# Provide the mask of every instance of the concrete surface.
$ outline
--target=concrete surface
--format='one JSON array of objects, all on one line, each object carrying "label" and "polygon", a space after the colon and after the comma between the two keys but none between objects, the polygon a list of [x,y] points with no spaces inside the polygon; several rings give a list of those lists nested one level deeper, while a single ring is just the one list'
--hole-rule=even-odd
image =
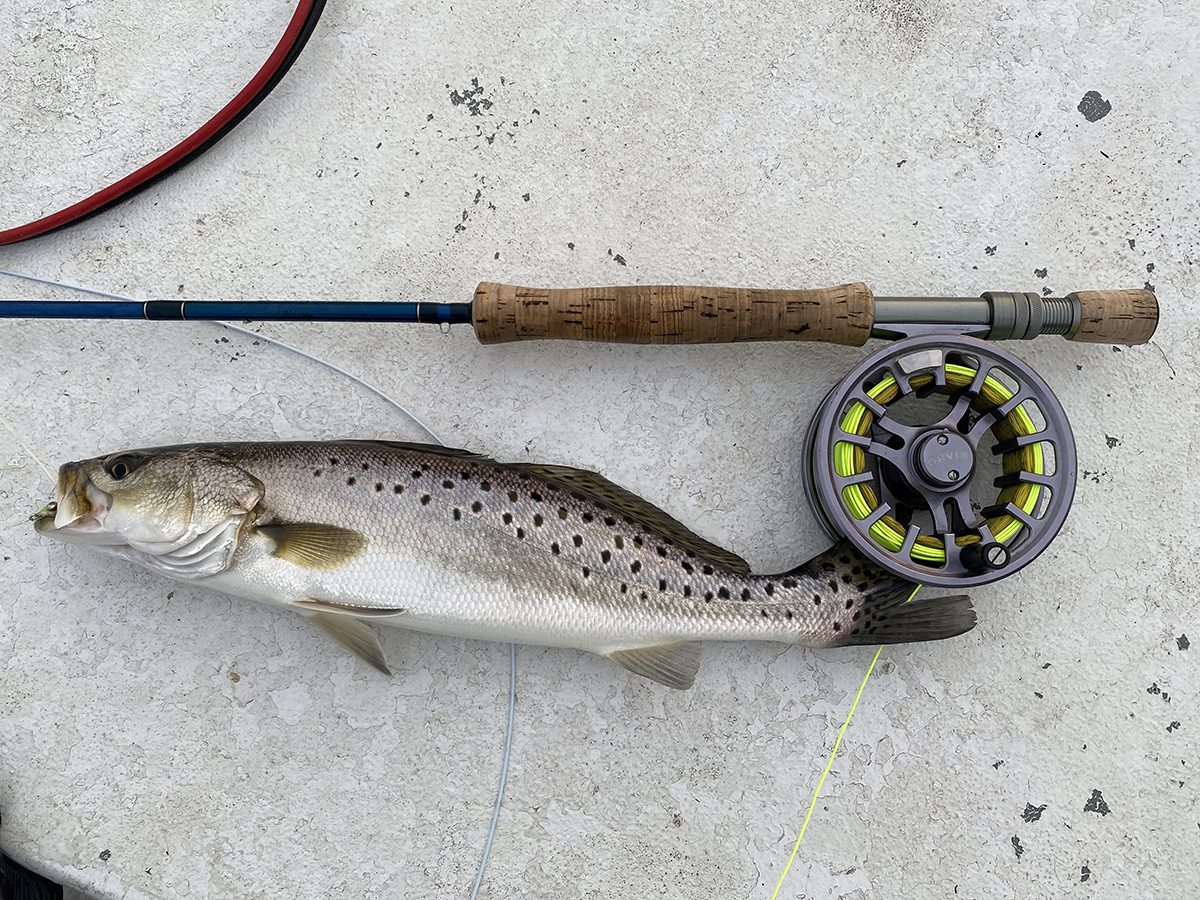
[{"label": "concrete surface", "polygon": [[[1172,898],[1197,892],[1197,578],[1188,516],[1197,426],[1197,65],[1192,45],[1200,14],[1187,4],[831,0],[827,3],[405,3],[333,0],[309,48],[273,98],[203,161],[117,209],[59,236],[0,252],[0,265],[146,296],[468,298],[479,278],[559,285],[651,281],[815,286],[859,277],[892,294],[1155,285],[1165,314],[1155,344],[1130,350],[1049,340],[1015,348],[1057,389],[1075,427],[1082,471],[1074,514],[1046,557],[1013,579],[975,591],[981,626],[953,643],[887,649],[842,747],[783,898]],[[101,897],[465,897],[476,867],[498,773],[506,674],[504,646],[389,632],[384,641],[399,674],[387,682],[291,616],[171,584],[144,572],[36,539],[24,518],[48,498],[49,482],[7,433],[0,436],[0,843],[12,854]],[[768,897],[871,651],[721,646],[708,653],[695,691],[673,694],[580,653],[522,648],[513,772],[482,897]],[[823,545],[800,492],[799,437],[821,394],[862,352],[811,345],[658,349],[559,345],[479,348],[467,328],[264,328],[363,375],[412,405],[448,442],[491,454],[598,468],[768,570],[797,563]],[[112,180],[175,140],[231,95],[266,54],[290,12],[286,0],[191,0],[179,4],[9,0],[0,37],[0,223],[20,223]],[[372,396],[280,351],[207,326],[17,323],[0,327],[5,417],[52,463],[119,447],[194,439],[416,435],[415,430]],[[12,282],[0,294],[38,297],[46,290]]]}]

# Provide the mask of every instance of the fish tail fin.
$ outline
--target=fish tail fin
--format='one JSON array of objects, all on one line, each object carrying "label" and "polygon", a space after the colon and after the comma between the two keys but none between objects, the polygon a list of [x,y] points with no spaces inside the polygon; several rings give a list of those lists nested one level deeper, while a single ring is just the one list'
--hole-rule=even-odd
[{"label": "fish tail fin", "polygon": [[916,595],[921,586],[884,569],[867,559],[847,542],[842,542],[795,570],[794,574],[817,579],[819,584],[832,592],[831,600],[838,611],[838,623],[832,646],[891,644],[939,640],[958,636],[974,628],[977,620],[969,597],[963,594],[917,599]]}]

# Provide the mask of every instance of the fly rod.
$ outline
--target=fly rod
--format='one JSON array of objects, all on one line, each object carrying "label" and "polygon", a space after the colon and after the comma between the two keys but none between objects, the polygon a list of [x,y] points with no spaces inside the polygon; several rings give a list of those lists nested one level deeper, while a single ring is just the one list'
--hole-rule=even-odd
[{"label": "fly rod", "polygon": [[479,340],[485,344],[538,339],[558,339],[651,344],[676,344],[751,341],[820,341],[859,347],[870,337],[893,339],[931,331],[969,334],[992,340],[1030,339],[1050,333],[1078,341],[1136,344],[1149,341],[1158,322],[1158,309],[1154,294],[1144,290],[1081,291],[1054,298],[1026,292],[987,292],[978,297],[875,297],[863,282],[823,289],[789,290],[660,285],[549,289],[481,282],[471,302],[377,301],[186,300],[106,301],[74,300],[0,300],[0,318],[195,320],[471,324]]}]

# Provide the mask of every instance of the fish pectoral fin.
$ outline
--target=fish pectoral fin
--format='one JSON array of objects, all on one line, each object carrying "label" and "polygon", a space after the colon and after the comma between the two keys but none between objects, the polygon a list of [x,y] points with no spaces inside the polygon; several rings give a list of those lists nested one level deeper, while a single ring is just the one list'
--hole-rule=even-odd
[{"label": "fish pectoral fin", "polygon": [[313,598],[294,601],[293,605],[302,609],[320,613],[364,619],[388,618],[403,614],[406,611],[402,608],[378,607],[366,607],[349,604],[341,604]]},{"label": "fish pectoral fin", "polygon": [[343,646],[384,674],[392,675],[377,636],[365,623],[351,616],[322,612],[307,616],[316,626]]},{"label": "fish pectoral fin", "polygon": [[258,530],[275,542],[274,555],[279,558],[310,569],[331,569],[343,565],[358,555],[367,544],[367,538],[358,531],[317,523],[260,525]]},{"label": "fish pectoral fin", "polygon": [[700,663],[701,647],[700,642],[685,642],[681,641],[658,645],[616,651],[606,654],[608,658],[635,673],[675,689],[686,689],[692,687]]}]

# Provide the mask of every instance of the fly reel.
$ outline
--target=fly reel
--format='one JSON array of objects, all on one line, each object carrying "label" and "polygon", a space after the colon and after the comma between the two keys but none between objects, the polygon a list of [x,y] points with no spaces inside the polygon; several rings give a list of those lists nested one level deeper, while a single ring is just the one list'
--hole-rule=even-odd
[{"label": "fly reel", "polygon": [[984,584],[1017,571],[1038,557],[1060,530],[1073,500],[1076,476],[1075,445],[1066,414],[1047,384],[1024,362],[990,342],[956,334],[938,333],[906,338],[871,354],[826,395],[806,434],[805,490],[812,508],[831,539],[846,538],[877,564],[912,581],[941,586]]}]

